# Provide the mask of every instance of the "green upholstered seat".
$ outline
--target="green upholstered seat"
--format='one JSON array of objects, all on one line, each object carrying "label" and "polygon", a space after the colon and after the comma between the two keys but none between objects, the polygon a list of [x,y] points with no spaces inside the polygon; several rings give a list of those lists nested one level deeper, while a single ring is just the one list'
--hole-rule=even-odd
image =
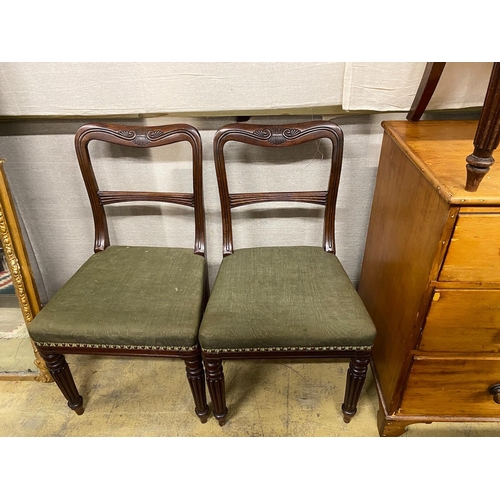
[{"label": "green upholstered seat", "polygon": [[61,344],[89,344],[97,347],[108,346],[125,346],[189,348],[197,345],[198,329],[203,310],[203,293],[206,274],[206,265],[203,257],[194,254],[192,249],[175,248],[110,246],[105,250],[92,255],[56,294],[28,326],[31,338],[42,345]]},{"label": "green upholstered seat", "polygon": [[338,350],[361,347],[371,347],[376,333],[375,327],[362,302],[337,257],[318,247],[263,247],[237,250],[223,259],[200,329],[200,343],[204,351],[233,350],[264,348],[333,348]]}]

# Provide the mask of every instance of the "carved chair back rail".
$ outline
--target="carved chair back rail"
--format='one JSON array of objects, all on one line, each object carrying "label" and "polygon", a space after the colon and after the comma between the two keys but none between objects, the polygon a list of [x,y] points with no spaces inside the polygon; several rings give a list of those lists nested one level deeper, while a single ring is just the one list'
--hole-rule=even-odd
[{"label": "carved chair back rail", "polygon": [[[149,201],[173,203],[194,208],[195,214],[195,253],[203,256],[205,251],[205,218],[203,204],[202,160],[202,146],[200,134],[195,128],[188,124],[147,127],[126,127],[121,125],[96,123],[82,126],[75,135],[75,147],[79,163],[92,208],[95,226],[95,251],[104,250],[110,243],[106,216],[103,206],[115,203]],[[88,148],[89,143],[93,140],[98,140],[121,146],[140,148],[159,147],[183,141],[189,142],[192,147],[193,161],[193,193],[142,192],[126,191],[99,191]]]},{"label": "carved chair back rail", "polygon": [[[320,121],[316,121],[284,126],[266,126],[250,124],[243,124],[229,125],[218,130],[214,138],[214,158],[219,190],[223,228],[223,256],[233,254],[233,243],[231,209],[241,206],[250,204],[274,201],[281,202],[285,201],[294,202],[312,203],[326,206],[325,214],[323,246],[326,251],[335,253],[335,209],[342,165],[343,147],[343,132],[338,126],[330,122]],[[262,147],[288,147],[316,140],[322,138],[330,139],[332,146],[332,152],[330,176],[327,191],[309,191],[249,193],[229,193],[225,164],[224,147],[227,142],[234,141]]]}]

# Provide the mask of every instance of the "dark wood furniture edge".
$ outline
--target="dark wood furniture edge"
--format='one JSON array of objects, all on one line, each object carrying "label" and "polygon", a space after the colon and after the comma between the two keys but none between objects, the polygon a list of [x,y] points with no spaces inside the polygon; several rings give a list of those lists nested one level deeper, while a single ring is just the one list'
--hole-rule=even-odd
[{"label": "dark wood furniture edge", "polygon": [[406,118],[410,121],[418,121],[421,117],[430,101],[439,82],[441,76],[447,62],[427,62],[424,72],[413,102],[410,108],[410,110]]}]

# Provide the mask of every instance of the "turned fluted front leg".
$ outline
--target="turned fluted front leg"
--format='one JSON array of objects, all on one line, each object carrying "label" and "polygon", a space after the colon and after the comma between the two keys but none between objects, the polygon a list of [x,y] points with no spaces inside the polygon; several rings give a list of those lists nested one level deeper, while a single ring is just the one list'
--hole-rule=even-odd
[{"label": "turned fluted front leg", "polygon": [[466,164],[467,174],[465,190],[471,192],[476,192],[481,181],[495,161],[492,154],[499,144],[500,138],[500,63],[494,63],[492,72],[484,103],[474,141],[474,152],[466,158],[467,166]]},{"label": "turned fluted front leg", "polygon": [[72,375],[64,356],[62,354],[54,353],[47,353],[39,352],[45,361],[47,367],[54,380],[68,402],[68,406],[79,415],[82,415],[84,411],[83,404],[83,398],[78,392]]},{"label": "turned fluted front leg", "polygon": [[184,358],[187,376],[195,404],[195,412],[200,419],[202,423],[206,423],[208,418],[209,410],[206,397],[205,375],[201,355],[199,352],[195,355],[188,358]]},{"label": "turned fluted front leg", "polygon": [[347,374],[346,388],[344,400],[342,407],[342,411],[344,415],[344,422],[349,423],[351,419],[355,414],[357,410],[357,405],[361,391],[365,381],[369,362],[369,356],[363,356],[365,357],[351,358]]},{"label": "turned fluted front leg", "polygon": [[208,388],[213,405],[213,412],[215,417],[221,426],[225,425],[228,411],[226,406],[224,377],[222,363],[222,359],[210,359],[204,358]]}]

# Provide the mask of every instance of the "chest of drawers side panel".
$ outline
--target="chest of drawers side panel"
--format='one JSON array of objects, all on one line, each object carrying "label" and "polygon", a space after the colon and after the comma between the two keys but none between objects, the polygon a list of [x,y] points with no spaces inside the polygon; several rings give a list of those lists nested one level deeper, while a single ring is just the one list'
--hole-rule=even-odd
[{"label": "chest of drawers side panel", "polygon": [[389,413],[396,411],[409,367],[411,359],[409,351],[415,347],[423,318],[419,313],[424,295],[430,282],[430,274],[436,260],[441,236],[451,208],[435,188],[426,179],[398,142],[385,132],[384,136],[359,286],[358,290],[378,330],[373,351],[374,368],[384,400]]}]

